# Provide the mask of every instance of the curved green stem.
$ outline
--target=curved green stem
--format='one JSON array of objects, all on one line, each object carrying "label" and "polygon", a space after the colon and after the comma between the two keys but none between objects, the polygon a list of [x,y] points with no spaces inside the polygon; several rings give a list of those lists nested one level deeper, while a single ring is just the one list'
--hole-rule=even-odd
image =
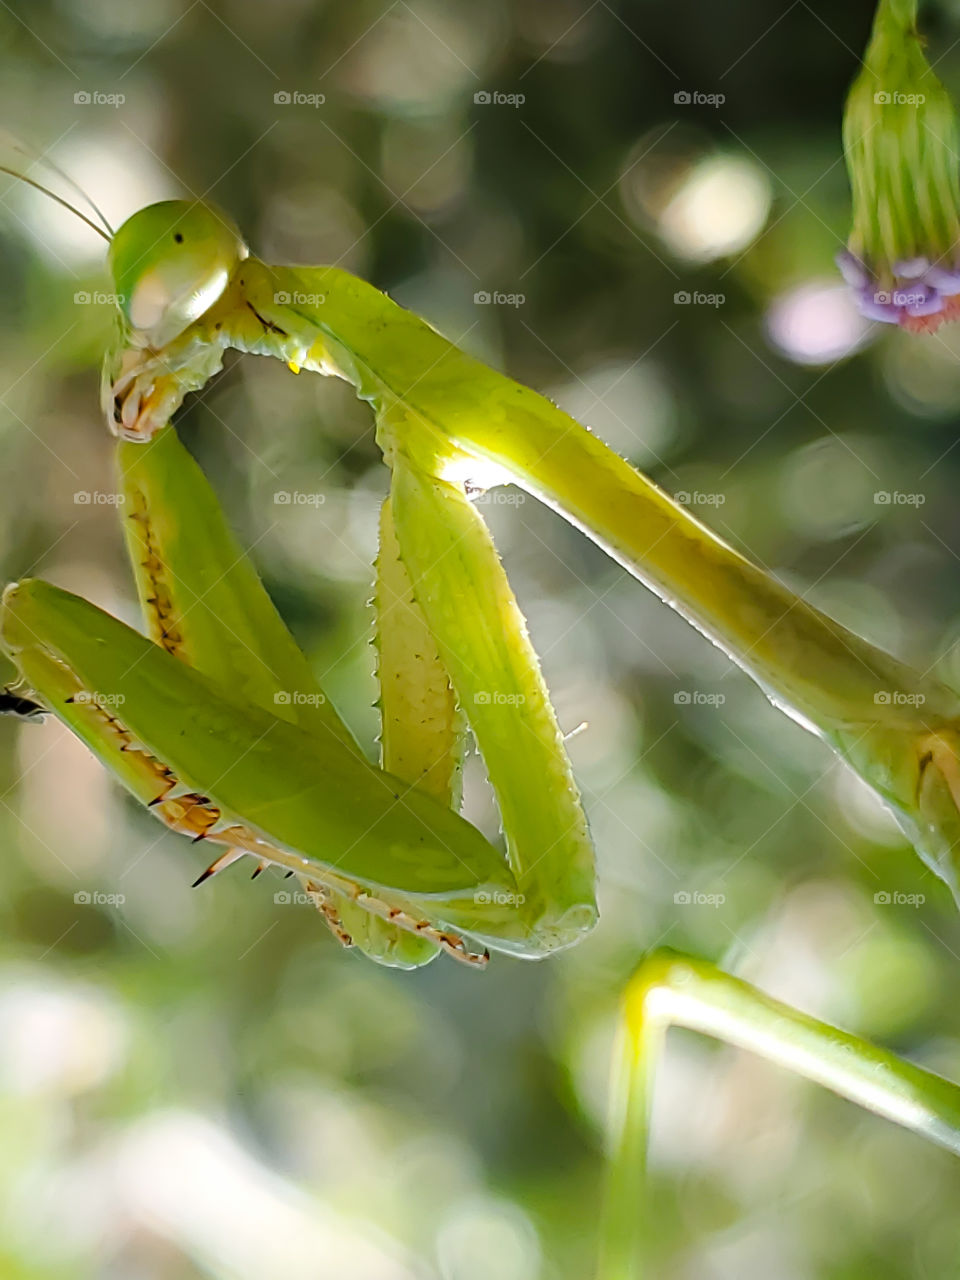
[{"label": "curved green stem", "polygon": [[667,1031],[672,1025],[690,1028],[758,1054],[960,1155],[960,1086],[853,1035],[797,1011],[703,961],[665,949],[652,953],[642,964],[625,992],[612,1087],[609,1165],[598,1280],[640,1280],[653,1274],[647,1267],[645,1211],[649,1201],[646,1163],[655,1073]]}]

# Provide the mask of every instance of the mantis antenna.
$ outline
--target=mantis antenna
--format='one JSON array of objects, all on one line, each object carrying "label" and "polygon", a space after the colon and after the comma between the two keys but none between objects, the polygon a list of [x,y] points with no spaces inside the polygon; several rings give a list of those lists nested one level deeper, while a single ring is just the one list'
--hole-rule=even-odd
[{"label": "mantis antenna", "polygon": [[113,230],[98,207],[67,174],[50,161],[43,161],[56,173],[72,186],[86,201],[102,222],[105,230],[89,217],[64,198],[34,179],[7,166],[0,165],[0,172],[19,180],[41,192],[63,207],[70,211],[106,241],[110,243],[113,237]]},{"label": "mantis antenna", "polygon": [[100,208],[79,183],[67,172],[47,155],[41,153],[9,132],[0,130],[0,139],[4,140],[10,149],[31,163],[39,163],[66,182],[72,189],[100,220],[112,238],[114,231]]}]

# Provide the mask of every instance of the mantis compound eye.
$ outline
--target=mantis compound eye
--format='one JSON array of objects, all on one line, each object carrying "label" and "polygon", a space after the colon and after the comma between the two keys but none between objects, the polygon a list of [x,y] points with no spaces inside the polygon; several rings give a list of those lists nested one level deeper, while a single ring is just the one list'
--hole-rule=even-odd
[{"label": "mantis compound eye", "polygon": [[134,346],[157,349],[168,344],[213,305],[224,291],[238,263],[249,254],[235,224],[209,207],[185,201],[164,201],[139,210],[119,228],[110,244],[109,263],[122,313],[130,328],[129,342]]}]

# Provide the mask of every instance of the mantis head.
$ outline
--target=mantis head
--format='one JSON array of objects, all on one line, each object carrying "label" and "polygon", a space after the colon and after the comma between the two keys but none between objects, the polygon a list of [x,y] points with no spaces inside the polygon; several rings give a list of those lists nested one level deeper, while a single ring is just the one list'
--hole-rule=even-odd
[{"label": "mantis head", "polygon": [[130,217],[115,233],[100,209],[68,175],[48,158],[39,157],[14,140],[9,145],[32,164],[41,163],[70,187],[91,210],[93,218],[50,187],[16,168],[0,163],[0,172],[33,187],[75,215],[109,244],[108,259],[124,324],[126,344],[135,348],[157,350],[180,335],[222,295],[236,266],[249,255],[236,224],[215,210],[197,202],[171,200],[150,205]]},{"label": "mantis head", "polygon": [[128,341],[138,348],[160,349],[180,334],[222,295],[237,265],[249,255],[236,225],[209,207],[192,202],[171,200],[150,205],[131,216],[115,233],[110,243],[108,259],[122,313],[129,328]]}]

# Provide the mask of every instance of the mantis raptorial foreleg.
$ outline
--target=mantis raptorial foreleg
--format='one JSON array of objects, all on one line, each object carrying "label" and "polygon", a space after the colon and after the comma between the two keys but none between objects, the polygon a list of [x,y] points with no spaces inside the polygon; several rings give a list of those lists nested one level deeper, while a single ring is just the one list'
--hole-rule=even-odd
[{"label": "mantis raptorial foreleg", "polygon": [[[123,523],[148,634],[171,654],[308,733],[332,734],[360,756],[360,750],[280,618],[252,566],[229,529],[208,482],[171,429],[159,434],[147,450],[121,443],[118,454]],[[436,945],[372,914],[347,896],[301,874],[300,882],[314,897],[339,939],[356,945],[372,958],[402,967],[424,962],[436,953]],[[382,619],[387,635],[392,634],[396,613]],[[411,781],[400,769],[396,775]]]},{"label": "mantis raptorial foreleg", "polygon": [[545,685],[520,612],[484,522],[459,486],[423,473],[399,448],[392,451],[393,496],[399,543],[419,601],[483,755],[500,808],[511,866],[520,890],[510,904],[529,932],[547,951],[570,942],[594,924],[592,850],[579,797]]},{"label": "mantis raptorial foreleg", "polygon": [[[425,963],[441,946],[462,959],[484,960],[464,946],[460,932],[519,955],[537,956],[571,943],[594,921],[591,851],[565,756],[525,630],[488,537],[459,489],[464,528],[455,547],[479,604],[458,619],[474,617],[476,634],[497,643],[478,659],[488,687],[521,693],[491,699],[500,719],[517,717],[513,746],[487,731],[478,733],[484,749],[500,749],[517,776],[493,770],[504,808],[513,868],[449,807],[459,796],[462,720],[440,648],[449,656],[452,618],[428,596],[451,569],[449,533],[422,506],[414,533],[394,531],[394,508],[404,511],[417,474],[398,458],[393,497],[383,507],[377,589],[385,773],[371,767],[316,681],[226,524],[203,474],[168,427],[145,447],[125,443],[118,448],[126,535],[152,643],[86,602],[39,582],[24,582],[7,590],[0,622],[3,643],[28,683],[91,746],[134,794],[174,829],[225,847],[211,869],[227,865],[242,851],[296,873],[342,941],[352,941],[374,959],[406,968]],[[461,661],[453,667],[457,692],[477,687]],[[524,785],[539,796],[528,819],[519,810]],[[561,854],[570,866],[552,884]]]},{"label": "mantis raptorial foreleg", "polygon": [[[170,431],[159,435],[146,450],[123,445],[120,452],[128,536],[155,645],[82,601],[35,582],[9,589],[3,609],[3,638],[25,677],[137,796],[174,829],[286,867],[332,897],[370,955],[391,964],[423,963],[439,941],[457,954],[468,954],[444,922],[446,910],[474,918],[473,891],[507,893],[516,887],[495,853],[463,819],[367,764],[321,690],[230,534],[199,470]],[[287,843],[272,837],[278,802],[288,821],[314,833]],[[429,867],[431,847],[458,886],[449,902]],[[392,886],[392,866],[406,842],[413,861],[407,886]],[[269,759],[286,775],[261,791],[262,768]],[[359,864],[379,847],[384,861],[357,877]],[[299,845],[312,842],[318,861],[299,855]],[[257,792],[266,800],[266,810],[253,814]],[[404,927],[376,916],[377,911],[403,921]],[[353,832],[337,825],[337,807]],[[178,500],[164,502],[170,482]]]},{"label": "mantis raptorial foreleg", "polygon": [[[476,892],[510,892],[516,885],[499,855],[472,826],[422,792],[369,765],[331,733],[312,735],[250,702],[237,700],[227,689],[79,597],[36,580],[25,580],[6,589],[0,621],[5,646],[30,684],[141,799],[174,802],[185,795],[205,797],[214,816],[203,834],[266,855],[269,860],[341,889],[347,881],[371,888],[388,887],[407,902],[423,898],[438,913],[472,918]],[[158,790],[156,778],[174,778]],[[103,726],[114,721],[118,725],[110,734]]]}]

